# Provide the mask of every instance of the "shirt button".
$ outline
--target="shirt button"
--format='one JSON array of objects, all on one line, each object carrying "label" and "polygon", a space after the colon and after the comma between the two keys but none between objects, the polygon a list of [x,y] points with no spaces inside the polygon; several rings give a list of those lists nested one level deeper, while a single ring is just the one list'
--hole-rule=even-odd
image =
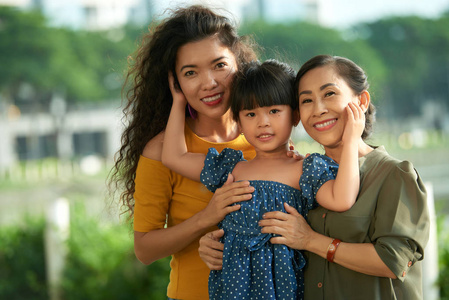
[{"label": "shirt button", "polygon": [[317,286],[319,287],[317,288],[321,288],[323,284],[320,282],[319,282]]},{"label": "shirt button", "polygon": [[406,271],[403,271],[402,273],[402,277],[405,277],[406,275]]},{"label": "shirt button", "polygon": [[408,263],[408,267],[411,267],[412,265],[412,261],[409,261]]},{"label": "shirt button", "polygon": [[326,213],[323,213],[322,218],[324,219],[326,217]]}]

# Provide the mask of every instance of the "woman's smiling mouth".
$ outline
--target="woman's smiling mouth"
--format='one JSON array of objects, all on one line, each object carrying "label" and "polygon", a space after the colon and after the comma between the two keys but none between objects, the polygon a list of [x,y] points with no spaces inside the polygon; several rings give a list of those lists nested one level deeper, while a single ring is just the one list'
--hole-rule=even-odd
[{"label": "woman's smiling mouth", "polygon": [[338,119],[330,119],[332,120],[328,120],[314,124],[313,127],[320,131],[322,130],[326,130],[332,128],[335,124],[337,120]]}]

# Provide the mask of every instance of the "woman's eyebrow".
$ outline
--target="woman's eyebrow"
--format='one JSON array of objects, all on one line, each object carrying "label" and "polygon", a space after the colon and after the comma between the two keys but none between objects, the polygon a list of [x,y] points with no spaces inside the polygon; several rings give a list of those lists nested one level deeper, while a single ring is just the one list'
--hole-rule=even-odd
[{"label": "woman's eyebrow", "polygon": [[[320,90],[324,90],[326,87],[330,86],[334,86],[338,87],[338,85],[334,83],[329,83],[322,85],[320,88]],[[307,90],[300,92],[299,95],[300,96],[303,94],[309,94],[313,93],[309,90]]]},{"label": "woman's eyebrow", "polygon": [[[180,71],[181,71],[186,68],[194,68],[198,66],[194,64],[189,64],[191,65],[185,65],[181,67]],[[221,60],[225,58],[229,58],[225,56],[220,56],[222,57],[219,57],[215,59],[214,58],[211,62],[211,64]]]}]

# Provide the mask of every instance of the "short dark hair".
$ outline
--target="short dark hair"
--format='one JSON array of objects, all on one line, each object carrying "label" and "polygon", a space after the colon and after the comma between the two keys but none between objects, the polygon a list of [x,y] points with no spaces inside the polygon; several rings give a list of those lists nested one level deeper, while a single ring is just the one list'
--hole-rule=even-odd
[{"label": "short dark hair", "polygon": [[239,112],[242,110],[253,109],[257,107],[263,107],[277,105],[289,105],[293,111],[298,110],[298,102],[296,99],[294,91],[295,73],[293,69],[287,64],[271,59],[261,63],[258,61],[252,61],[244,65],[235,76],[231,87],[230,100],[231,110],[233,114],[234,120],[239,121]]},{"label": "short dark hair", "polygon": [[[329,65],[333,67],[340,76],[341,76],[356,95],[360,95],[364,91],[369,89],[369,85],[365,71],[359,66],[348,58],[338,56],[324,55],[317,55],[303,64],[297,74],[294,86],[295,88],[296,101],[299,103],[299,83],[302,77],[309,71],[316,68]],[[365,113],[365,129],[361,136],[364,141],[366,139],[371,135],[374,122],[375,122],[376,107],[370,102],[367,110]]]}]

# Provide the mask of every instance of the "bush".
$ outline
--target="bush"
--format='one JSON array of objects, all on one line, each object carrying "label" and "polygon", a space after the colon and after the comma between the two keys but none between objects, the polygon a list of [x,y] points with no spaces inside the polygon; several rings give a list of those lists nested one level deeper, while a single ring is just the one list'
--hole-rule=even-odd
[{"label": "bush", "polygon": [[62,286],[65,299],[90,299],[94,300],[107,299],[166,299],[166,289],[169,277],[169,267],[168,258],[156,262],[149,267],[143,265],[136,258],[133,251],[133,244],[130,232],[124,225],[99,225],[97,220],[78,217],[85,215],[83,207],[75,207],[71,223],[71,233],[69,243],[69,253],[66,264]]},{"label": "bush", "polygon": [[[68,242],[68,251],[65,268],[61,284],[63,299],[90,299],[94,300],[107,299],[166,299],[166,290],[169,278],[169,258],[162,259],[148,267],[140,263],[134,255],[131,232],[126,226],[118,224],[102,224],[93,218],[86,216],[84,208],[76,204],[71,210],[71,233]],[[48,292],[46,284],[44,240],[45,221],[41,219],[37,220],[28,219],[23,226],[16,226],[0,227],[0,299],[48,299]]]},{"label": "bush", "polygon": [[45,222],[41,219],[37,220],[26,219],[25,226],[12,226],[0,227],[0,299],[48,299],[46,286],[45,257],[43,235]]},{"label": "bush", "polygon": [[447,217],[443,216],[439,218],[437,223],[438,227],[439,261],[439,272],[438,285],[440,288],[440,300],[449,300],[449,235],[447,229],[447,223],[445,223],[446,218]]}]

